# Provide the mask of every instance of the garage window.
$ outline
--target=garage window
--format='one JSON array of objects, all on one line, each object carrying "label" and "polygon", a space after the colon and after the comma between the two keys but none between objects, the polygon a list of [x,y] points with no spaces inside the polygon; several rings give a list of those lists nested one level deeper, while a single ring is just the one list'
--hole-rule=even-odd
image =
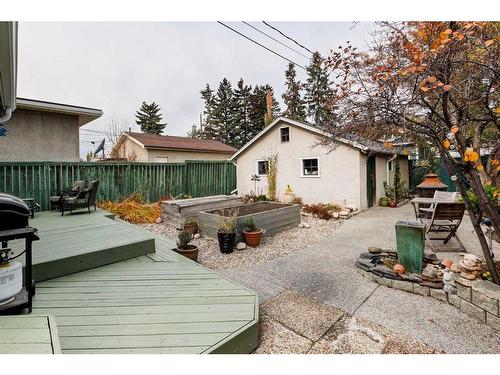
[{"label": "garage window", "polygon": [[301,160],[301,176],[304,177],[319,177],[319,159],[317,158],[304,158],[302,159]]},{"label": "garage window", "polygon": [[258,160],[256,164],[256,171],[257,175],[264,176],[268,174],[268,161],[266,160]]}]

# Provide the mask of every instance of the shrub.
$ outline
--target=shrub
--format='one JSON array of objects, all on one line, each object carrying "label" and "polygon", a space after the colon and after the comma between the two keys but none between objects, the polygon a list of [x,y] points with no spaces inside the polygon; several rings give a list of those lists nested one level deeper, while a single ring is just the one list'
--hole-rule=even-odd
[{"label": "shrub", "polygon": [[187,217],[185,221],[185,225],[196,225],[197,223],[197,219],[194,217]]},{"label": "shrub", "polygon": [[191,241],[193,237],[192,236],[191,232],[184,230],[183,230],[178,234],[178,238],[177,245],[179,248],[183,248],[187,246]]},{"label": "shrub", "polygon": [[[500,188],[496,188],[496,187],[490,184],[484,185],[484,189],[488,198],[494,207],[497,207],[497,211],[499,209],[498,204],[498,198],[500,195]],[[469,189],[466,193],[470,203],[473,209],[477,212],[480,207],[480,203],[479,198],[476,194],[473,189]],[[463,201],[462,197],[461,199],[462,203]]]},{"label": "shrub", "polygon": [[328,206],[330,205],[328,205],[320,203],[316,204],[308,204],[304,205],[302,209],[306,212],[311,214],[314,216],[324,220],[329,220],[334,217],[333,216],[329,211]]},{"label": "shrub", "polygon": [[238,213],[238,209],[227,209],[227,214],[225,215],[224,211],[221,210],[219,213],[220,216],[217,223],[218,225],[218,232],[223,233],[231,233],[235,232],[236,228],[236,224]]},{"label": "shrub", "polygon": [[252,215],[245,220],[245,231],[249,232],[253,232],[257,230],[257,225],[256,227],[255,221]]}]

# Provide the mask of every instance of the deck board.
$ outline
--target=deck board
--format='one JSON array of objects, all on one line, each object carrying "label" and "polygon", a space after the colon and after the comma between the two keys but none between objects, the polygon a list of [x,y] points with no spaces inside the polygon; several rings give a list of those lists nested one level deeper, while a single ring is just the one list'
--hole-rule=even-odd
[{"label": "deck board", "polygon": [[0,316],[0,354],[53,354],[60,353],[59,339],[56,325],[52,317],[41,315],[37,316],[33,315],[24,315],[20,316]]},{"label": "deck board", "polygon": [[[44,253],[48,269],[60,267],[50,257],[60,256],[69,263],[78,260],[73,247],[79,247],[82,241],[86,243],[85,248],[97,261],[93,263],[87,261],[89,269],[73,272],[36,283],[37,291],[33,301],[33,314],[54,316],[53,330],[59,333],[48,337],[44,332],[44,320],[32,314],[26,317],[33,318],[24,322],[15,319],[8,322],[0,315],[0,330],[7,326],[12,331],[19,331],[18,340],[32,340],[21,345],[14,340],[1,346],[4,351],[21,352],[50,353],[53,345],[60,345],[62,352],[70,354],[89,353],[250,353],[258,346],[258,297],[255,292],[233,282],[174,252],[175,242],[165,237],[148,232],[142,228],[117,220],[110,219],[104,211],[99,210],[93,214],[69,215],[60,220],[57,213],[42,213],[31,224],[39,228],[40,236],[43,240],[38,243],[47,247]],[[125,248],[125,259],[114,258],[107,264],[98,258],[103,254],[94,250],[101,247],[104,252],[124,240],[130,240],[130,252]],[[134,253],[140,245],[139,239],[145,237],[154,243],[153,253]],[[43,251],[35,248],[39,262]],[[86,237],[91,231],[96,237]]]},{"label": "deck board", "polygon": [[[155,251],[154,236],[143,231],[134,226],[125,226],[112,218],[110,214],[102,210],[90,213],[75,213],[62,216],[57,212],[45,212],[37,213],[34,219],[30,220],[30,225],[38,229],[40,240],[33,243],[33,277],[38,282],[81,271],[145,255]],[[10,244],[17,254],[24,249],[24,243],[20,241],[15,241]],[[20,259],[24,263],[24,256]]]},{"label": "deck board", "polygon": [[[229,347],[223,347],[222,352],[251,352],[257,345],[258,323],[257,294],[218,275],[183,257],[167,254],[170,245],[167,240],[163,245],[157,246],[166,257],[167,261],[155,261],[146,256],[150,261],[124,261],[38,283],[33,308],[34,314],[52,314],[57,321],[62,353],[210,353],[212,348],[219,348],[221,342],[229,341]],[[255,339],[248,342],[239,338],[249,336]]]}]

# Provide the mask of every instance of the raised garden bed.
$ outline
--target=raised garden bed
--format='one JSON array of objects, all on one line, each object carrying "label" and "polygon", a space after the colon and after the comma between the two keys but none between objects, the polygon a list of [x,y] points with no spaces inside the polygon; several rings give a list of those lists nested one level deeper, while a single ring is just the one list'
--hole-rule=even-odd
[{"label": "raised garden bed", "polygon": [[174,226],[179,229],[181,228],[186,218],[191,217],[197,218],[199,212],[226,208],[224,207],[229,207],[242,204],[243,202],[242,197],[236,196],[219,195],[217,196],[213,196],[185,199],[171,200],[162,202],[162,216],[163,222]]},{"label": "raised garden bed", "polygon": [[300,222],[300,206],[297,204],[287,204],[271,202],[260,202],[251,204],[235,205],[228,209],[205,211],[199,212],[198,217],[198,224],[202,235],[212,238],[217,238],[218,223],[222,216],[229,216],[233,210],[238,210],[238,214],[236,224],[236,242],[243,241],[242,230],[244,229],[246,220],[249,216],[253,216],[256,226],[264,230],[263,236],[268,236],[297,226]]}]

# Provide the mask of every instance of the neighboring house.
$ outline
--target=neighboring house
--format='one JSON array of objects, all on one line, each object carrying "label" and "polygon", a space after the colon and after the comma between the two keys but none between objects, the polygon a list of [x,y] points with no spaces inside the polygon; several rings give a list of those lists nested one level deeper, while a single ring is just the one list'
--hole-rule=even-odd
[{"label": "neighboring house", "polygon": [[184,162],[187,160],[227,160],[236,150],[235,148],[214,140],[205,140],[174,136],[130,132],[130,131],[121,134],[111,153],[111,158],[126,158],[127,160],[141,162],[157,162],[161,163]]},{"label": "neighboring house", "polygon": [[0,137],[0,161],[80,161],[79,149],[80,144],[79,137],[79,128],[84,125],[102,116],[103,112],[99,109],[89,108],[50,102],[20,98],[16,99],[16,109],[5,123],[7,130],[6,136]]},{"label": "neighboring house", "polygon": [[[237,163],[237,184],[238,194],[247,194],[251,192],[267,194],[267,159],[274,154],[278,154],[277,189],[278,198],[285,192],[286,186],[290,185],[295,194],[306,203],[327,203],[354,204],[362,210],[378,204],[379,198],[385,195],[384,183],[393,184],[395,164],[398,160],[402,179],[408,187],[409,169],[408,156],[402,150],[394,148],[388,149],[381,143],[358,139],[354,141],[344,140],[340,141],[334,150],[320,144],[321,140],[329,135],[318,127],[281,117],[270,124],[230,158]],[[260,181],[255,184],[251,177],[256,174],[260,176]]]},{"label": "neighboring house", "polygon": [[0,22],[0,136],[0,153],[0,161],[79,161],[79,128],[102,115],[102,110],[21,98],[16,98],[17,82],[17,22]]}]

